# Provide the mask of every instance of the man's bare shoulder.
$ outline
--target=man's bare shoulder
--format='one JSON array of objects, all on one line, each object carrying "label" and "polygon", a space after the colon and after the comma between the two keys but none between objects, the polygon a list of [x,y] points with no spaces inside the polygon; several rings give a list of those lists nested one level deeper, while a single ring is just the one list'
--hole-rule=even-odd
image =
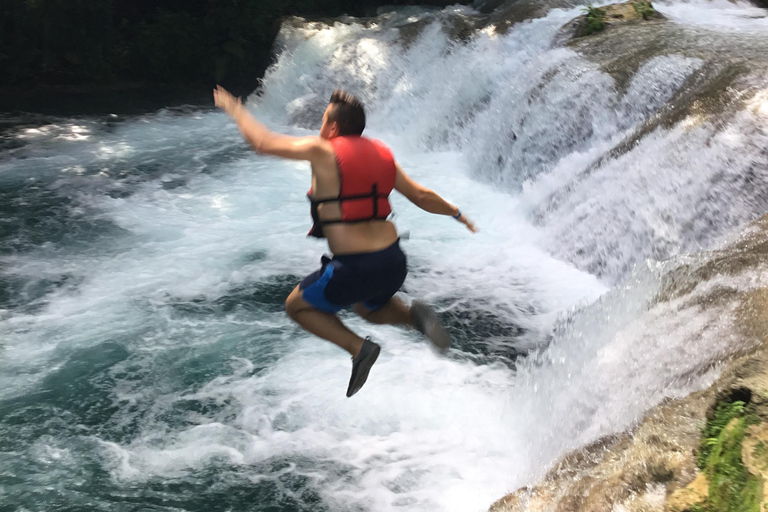
[{"label": "man's bare shoulder", "polygon": [[313,136],[314,141],[313,141],[318,150],[325,155],[331,155],[331,156],[335,155],[332,143],[328,140],[322,137],[318,136]]},{"label": "man's bare shoulder", "polygon": [[307,148],[308,152],[312,155],[311,159],[313,163],[319,163],[331,157],[335,156],[332,144],[328,140],[321,137],[312,135],[314,136],[307,136],[299,138],[301,145]]},{"label": "man's bare shoulder", "polygon": [[334,176],[337,174],[336,161],[336,157],[332,143],[328,139],[317,136],[313,138],[312,143],[314,150],[313,152],[315,156],[312,160],[312,165],[315,172],[321,175],[330,175]]}]

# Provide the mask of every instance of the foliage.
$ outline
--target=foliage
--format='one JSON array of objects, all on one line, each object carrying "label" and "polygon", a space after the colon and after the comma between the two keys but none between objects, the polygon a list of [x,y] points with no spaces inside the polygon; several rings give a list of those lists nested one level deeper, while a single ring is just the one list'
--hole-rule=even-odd
[{"label": "foliage", "polygon": [[632,3],[632,5],[637,14],[643,18],[644,20],[648,20],[652,18],[656,15],[656,11],[653,7],[650,1],[638,1]]},{"label": "foliage", "polygon": [[41,76],[44,80],[70,79],[78,76],[82,70],[88,69],[88,75],[100,79],[109,73],[109,49],[113,35],[110,29],[113,6],[112,0],[95,1],[91,0],[40,0],[32,1],[10,0],[0,10],[0,72],[8,82],[17,81],[31,75]]},{"label": "foliage", "polygon": [[745,402],[736,401],[718,403],[713,416],[707,423],[704,429],[699,461],[700,469],[704,471],[710,483],[708,498],[704,504],[696,506],[691,512],[759,512],[762,485],[759,478],[749,473],[744,466],[742,458],[742,447],[747,428],[758,420],[752,415],[747,413]]},{"label": "foliage", "polygon": [[702,446],[699,455],[699,466],[702,470],[706,468],[706,463],[709,458],[712,448],[718,441],[720,435],[725,428],[733,419],[744,415],[746,404],[742,401],[735,401],[733,402],[722,402],[717,404],[714,413],[713,418],[709,420],[704,428],[702,439]]},{"label": "foliage", "polygon": [[605,28],[605,11],[590,4],[589,4],[581,10],[586,14],[586,24],[582,31],[582,35],[589,35],[601,31]]}]

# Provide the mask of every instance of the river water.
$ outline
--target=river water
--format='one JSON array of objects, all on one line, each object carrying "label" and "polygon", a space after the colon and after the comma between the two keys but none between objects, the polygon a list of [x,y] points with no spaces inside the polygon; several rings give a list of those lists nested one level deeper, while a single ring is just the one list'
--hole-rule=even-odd
[{"label": "river water", "polygon": [[[563,453],[633,425],[652,405],[706,386],[717,376],[717,362],[740,347],[721,321],[730,311],[653,302],[661,277],[675,261],[717,246],[734,228],[768,211],[768,90],[757,67],[749,76],[751,96],[725,126],[689,118],[669,127],[660,126],[618,156],[610,150],[667,106],[688,80],[706,67],[706,56],[670,52],[647,59],[623,88],[595,62],[556,42],[558,29],[581,11],[553,9],[546,17],[520,24],[503,34],[483,29],[469,42],[456,42],[446,34],[445,21],[473,17],[471,8],[457,7],[438,12],[406,10],[365,23],[287,24],[279,36],[278,59],[247,106],[274,130],[299,135],[316,133],[330,90],[342,86],[360,95],[368,106],[368,133],[387,142],[408,174],[459,206],[482,230],[474,236],[449,218],[427,215],[397,196],[392,201],[411,271],[402,293],[406,299],[423,298],[436,306],[455,340],[448,356],[435,355],[417,332],[366,324],[348,312],[342,317],[355,331],[373,336],[384,349],[364,389],[351,400],[344,397],[351,362],[339,349],[298,329],[283,312],[283,300],[300,279],[315,268],[326,246],[304,236],[308,227],[308,165],[264,157],[250,151],[227,116],[206,106],[176,108],[135,116],[52,117],[5,113],[0,124],[0,510],[219,511],[482,511],[507,492],[536,481]],[[697,37],[765,39],[768,23],[761,9],[725,2],[658,5],[671,21]],[[421,28],[406,38],[403,25]]]}]

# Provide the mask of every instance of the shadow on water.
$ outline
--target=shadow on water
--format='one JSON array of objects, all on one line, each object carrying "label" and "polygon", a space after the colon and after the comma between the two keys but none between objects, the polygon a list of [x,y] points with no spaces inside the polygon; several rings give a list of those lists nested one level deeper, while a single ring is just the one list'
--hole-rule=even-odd
[{"label": "shadow on water", "polygon": [[196,317],[200,315],[226,315],[236,312],[262,312],[273,313],[283,311],[285,300],[293,289],[301,280],[299,276],[288,274],[273,277],[266,281],[252,283],[248,285],[233,287],[223,296],[213,299],[201,296],[188,300],[180,300],[169,296],[165,303],[178,315]]},{"label": "shadow on water", "polygon": [[[0,426],[16,425],[35,426],[36,429],[44,429],[47,424],[57,418],[64,416],[76,419],[75,424],[89,428],[103,425],[118,409],[113,402],[111,394],[114,383],[109,371],[114,365],[128,358],[129,353],[123,345],[112,342],[106,342],[94,347],[75,351],[59,369],[47,375],[36,392],[0,402]],[[0,446],[13,440],[19,441],[19,435],[14,436],[0,436]],[[12,446],[3,446],[6,450]]]},{"label": "shadow on water", "polygon": [[126,84],[116,87],[54,87],[19,89],[0,89],[0,112],[21,112],[63,116],[96,115],[106,112],[122,115],[138,115],[150,113],[168,107],[184,107],[203,108],[212,106],[211,88],[207,85],[195,84],[186,86]]},{"label": "shadow on water", "polygon": [[0,189],[0,255],[16,254],[43,246],[50,248],[65,247],[73,249],[86,249],[96,244],[101,244],[125,235],[126,231],[107,219],[101,218],[78,198],[77,183],[72,183],[69,187],[57,188],[46,187],[44,183],[28,181],[22,184],[6,185]]},{"label": "shadow on water", "polygon": [[8,502],[33,508],[40,503],[55,503],[67,506],[56,510],[79,511],[152,511],[225,512],[237,510],[248,510],[256,512],[324,512],[330,509],[323,503],[316,476],[318,466],[327,466],[327,470],[342,474],[349,470],[316,460],[277,459],[258,464],[239,466],[213,463],[207,467],[190,472],[180,477],[157,477],[141,483],[117,482],[105,471],[98,466],[96,452],[82,459],[74,480],[63,479],[43,488],[30,489],[18,479],[0,477],[6,484]]},{"label": "shadow on water", "polygon": [[[350,468],[345,468],[334,462],[307,458],[298,456],[287,460],[283,458],[274,458],[258,464],[241,468],[231,467],[211,468],[201,471],[191,479],[175,482],[165,482],[161,481],[150,483],[146,493],[167,500],[169,495],[176,497],[177,505],[191,511],[222,511],[235,510],[244,503],[249,503],[256,511],[283,512],[324,511],[329,510],[323,503],[318,491],[317,468],[322,467],[326,473],[343,474],[349,472]],[[253,475],[258,475],[258,479],[254,482]],[[196,498],[179,499],[183,496]]]},{"label": "shadow on water", "polygon": [[2,265],[0,265],[0,309],[11,310],[23,314],[33,314],[41,311],[46,305],[44,298],[49,294],[60,290],[73,289],[82,282],[83,278],[67,273],[54,277],[28,278],[2,274]]},{"label": "shadow on water", "polygon": [[468,306],[462,306],[442,313],[441,318],[444,325],[451,335],[453,348],[467,355],[478,364],[486,364],[496,362],[501,362],[513,368],[517,357],[523,356],[527,353],[517,343],[526,332],[521,326],[510,323],[486,311]]}]

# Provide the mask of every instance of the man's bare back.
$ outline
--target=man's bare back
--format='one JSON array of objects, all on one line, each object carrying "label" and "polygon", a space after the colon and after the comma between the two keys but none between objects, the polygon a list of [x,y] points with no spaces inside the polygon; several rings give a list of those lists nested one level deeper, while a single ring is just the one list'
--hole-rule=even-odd
[{"label": "man's bare back", "polygon": [[[372,221],[350,224],[339,223],[326,225],[323,229],[331,252],[335,255],[353,254],[378,251],[390,246],[398,239],[397,231],[393,223],[387,220],[372,220]],[[324,156],[312,162],[312,191],[315,198],[327,198],[338,197],[340,193],[339,173],[336,156],[331,143],[321,137],[317,137],[315,142]],[[339,203],[325,203],[318,206],[318,212],[320,219],[334,219],[341,217],[341,209]],[[328,118],[326,112],[324,119]]]}]

